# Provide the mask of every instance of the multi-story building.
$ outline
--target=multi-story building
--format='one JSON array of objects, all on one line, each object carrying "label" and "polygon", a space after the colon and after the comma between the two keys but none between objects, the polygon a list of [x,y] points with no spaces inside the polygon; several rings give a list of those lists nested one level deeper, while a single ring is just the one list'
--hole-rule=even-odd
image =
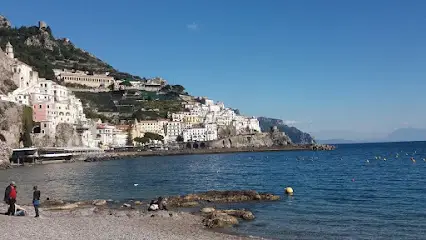
[{"label": "multi-story building", "polygon": [[207,129],[203,127],[199,128],[193,128],[187,129],[183,131],[183,138],[184,142],[199,142],[206,141],[206,135]]},{"label": "multi-story building", "polygon": [[135,121],[132,127],[132,137],[134,138],[139,137],[143,137],[146,132],[148,132],[155,133],[160,135],[165,136],[165,125],[166,125],[168,121],[166,120],[155,120],[137,121],[135,118]]},{"label": "multi-story building", "polygon": [[109,73],[101,74],[89,74],[89,72],[74,70],[58,69],[54,69],[54,72],[57,79],[66,83],[69,83],[83,85],[94,88],[98,88],[101,87],[105,88],[112,84],[114,84],[114,78],[110,76],[109,75],[108,77]]},{"label": "multi-story building", "polygon": [[166,131],[167,140],[170,141],[175,141],[178,136],[182,134],[183,128],[182,123],[180,122],[176,122],[170,121],[172,122],[167,122],[165,129]]}]

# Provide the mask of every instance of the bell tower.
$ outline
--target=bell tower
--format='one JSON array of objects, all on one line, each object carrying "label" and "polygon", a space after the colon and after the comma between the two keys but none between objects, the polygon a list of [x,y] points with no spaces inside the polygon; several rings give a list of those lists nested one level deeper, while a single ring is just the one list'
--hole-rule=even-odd
[{"label": "bell tower", "polygon": [[6,45],[5,52],[8,57],[12,59],[14,59],[14,52],[13,47],[9,41]]}]

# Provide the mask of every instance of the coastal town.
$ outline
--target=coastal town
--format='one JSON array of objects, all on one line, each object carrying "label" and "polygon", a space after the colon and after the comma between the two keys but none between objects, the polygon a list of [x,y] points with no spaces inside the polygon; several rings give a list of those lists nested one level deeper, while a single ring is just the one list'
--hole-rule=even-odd
[{"label": "coastal town", "polygon": [[224,102],[216,102],[205,97],[199,97],[182,102],[184,111],[169,113],[166,119],[142,120],[135,119],[131,124],[115,124],[104,122],[100,119],[93,119],[87,118],[83,110],[82,101],[76,97],[69,86],[84,86],[84,90],[97,91],[112,91],[120,89],[136,89],[151,92],[158,92],[167,85],[167,81],[161,78],[149,79],[145,81],[130,81],[123,79],[115,79],[107,72],[103,74],[94,74],[74,69],[54,69],[56,79],[50,79],[40,78],[37,71],[14,56],[14,47],[8,42],[4,50],[5,54],[13,61],[14,78],[19,82],[18,88],[6,95],[0,95],[1,100],[31,107],[33,114],[32,118],[36,125],[31,132],[35,138],[41,138],[45,136],[55,138],[57,126],[61,124],[68,124],[78,131],[82,139],[81,146],[91,148],[97,148],[108,149],[129,146],[138,146],[152,144],[163,147],[179,142],[201,142],[217,140],[219,136],[218,132],[219,128],[230,128],[236,135],[247,133],[261,133],[259,122],[256,117],[248,117],[236,114],[234,110],[225,106]]}]

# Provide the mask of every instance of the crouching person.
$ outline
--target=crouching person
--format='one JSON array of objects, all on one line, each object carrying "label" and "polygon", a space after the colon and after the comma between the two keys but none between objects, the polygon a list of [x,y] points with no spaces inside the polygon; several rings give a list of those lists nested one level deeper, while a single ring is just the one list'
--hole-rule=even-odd
[{"label": "crouching person", "polygon": [[151,201],[149,206],[148,211],[167,210],[166,201],[166,199],[165,199],[161,197],[160,196],[157,200],[153,200]]}]

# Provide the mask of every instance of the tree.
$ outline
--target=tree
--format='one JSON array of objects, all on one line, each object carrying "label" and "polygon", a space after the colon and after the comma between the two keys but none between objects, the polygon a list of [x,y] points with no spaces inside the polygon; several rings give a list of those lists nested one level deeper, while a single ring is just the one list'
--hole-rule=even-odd
[{"label": "tree", "polygon": [[172,87],[173,91],[177,92],[178,93],[182,93],[186,90],[185,89],[182,85],[173,85]]},{"label": "tree", "polygon": [[128,87],[132,86],[132,85],[129,80],[126,80],[120,83],[120,85],[124,86],[128,86]]},{"label": "tree", "polygon": [[140,144],[145,144],[150,142],[150,139],[145,137],[145,136],[143,137],[138,137],[134,138],[134,141]]},{"label": "tree", "polygon": [[133,140],[132,133],[132,129],[133,128],[129,127],[127,133],[128,133],[126,143],[127,146],[133,146]]},{"label": "tree", "polygon": [[30,147],[33,145],[32,140],[30,134],[32,130],[33,126],[32,113],[32,108],[28,107],[24,107],[23,111],[22,122],[22,132],[20,136],[20,142],[22,141],[24,147]]},{"label": "tree", "polygon": [[144,138],[147,138],[153,140],[157,140],[161,141],[165,138],[164,137],[158,134],[150,132],[146,132],[144,135]]},{"label": "tree", "polygon": [[110,91],[114,91],[115,87],[114,89],[114,83],[113,83],[109,85],[108,88]]},{"label": "tree", "polygon": [[178,135],[176,139],[177,142],[183,142],[184,140],[184,138],[180,135]]}]

